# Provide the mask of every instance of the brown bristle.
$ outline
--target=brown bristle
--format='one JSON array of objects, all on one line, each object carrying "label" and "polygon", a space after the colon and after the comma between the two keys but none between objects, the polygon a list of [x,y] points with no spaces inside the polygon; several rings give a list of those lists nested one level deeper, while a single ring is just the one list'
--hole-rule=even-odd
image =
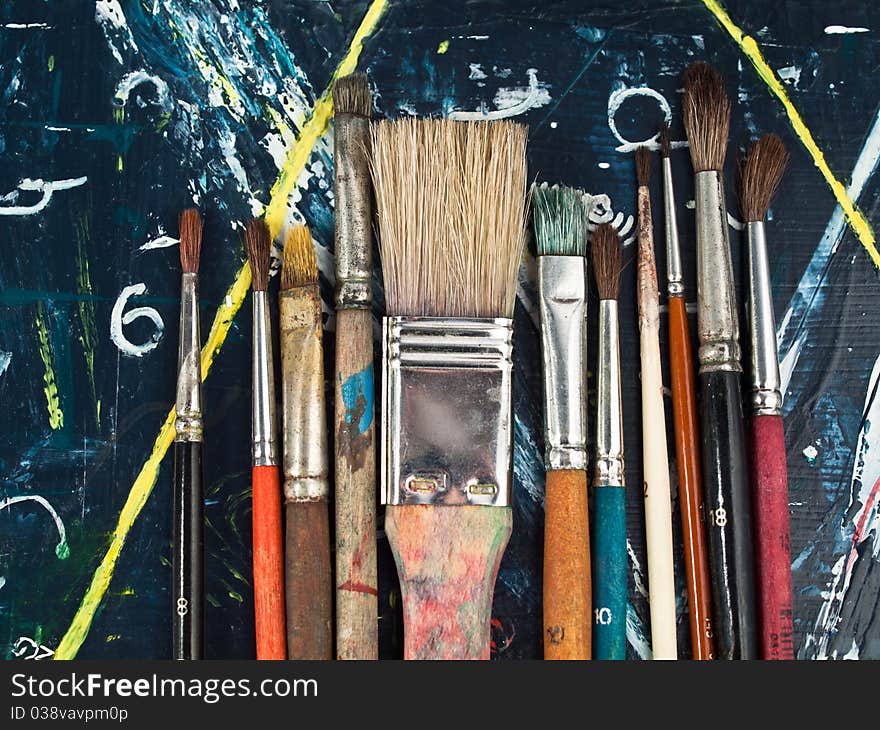
[{"label": "brown bristle", "polygon": [[622,263],[619,237],[615,228],[609,223],[603,223],[598,226],[593,233],[591,240],[591,247],[592,267],[596,281],[600,300],[614,300],[618,299],[619,281]]},{"label": "brown bristle", "polygon": [[526,127],[509,121],[471,122],[407,119],[379,122],[372,130],[373,153],[372,170],[375,190],[388,315],[471,317],[512,317],[518,270],[521,261],[527,205]]},{"label": "brown bristle", "polygon": [[332,96],[335,113],[340,114],[346,113],[359,115],[369,118],[372,110],[372,99],[366,75],[362,73],[356,73],[339,78],[333,86],[332,91]]},{"label": "brown bristle", "polygon": [[194,208],[183,210],[179,217],[180,247],[180,259],[183,273],[197,273],[199,268],[200,252],[202,232],[202,219],[198,210]]},{"label": "brown bristle", "polygon": [[665,158],[671,157],[671,143],[670,130],[668,124],[664,123],[661,127],[659,135],[661,148],[661,155]]},{"label": "brown bristle", "polygon": [[699,172],[712,170],[719,171],[723,168],[729,134],[730,112],[730,103],[720,74],[710,65],[704,62],[697,62],[686,70],[683,77],[684,87],[682,114],[686,133],[688,138],[694,171]]},{"label": "brown bristle", "polygon": [[309,228],[304,225],[296,225],[289,229],[285,241],[281,274],[281,289],[284,290],[317,283],[319,274],[316,254]]},{"label": "brown bristle", "polygon": [[646,146],[639,146],[635,152],[636,169],[638,185],[641,187],[649,185],[651,163],[650,152]]},{"label": "brown bristle", "polygon": [[776,134],[765,134],[749,150],[742,164],[740,187],[741,209],[746,222],[762,221],[765,217],[771,201],[777,189],[789,160],[789,155],[781,139]]},{"label": "brown bristle", "polygon": [[247,255],[251,271],[253,291],[266,291],[268,285],[270,262],[271,236],[266,222],[260,218],[249,221],[245,229],[244,240]]}]

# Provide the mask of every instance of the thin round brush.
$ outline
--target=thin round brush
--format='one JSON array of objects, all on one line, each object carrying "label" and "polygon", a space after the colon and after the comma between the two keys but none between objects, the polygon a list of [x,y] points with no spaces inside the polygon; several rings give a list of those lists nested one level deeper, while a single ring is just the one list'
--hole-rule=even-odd
[{"label": "thin round brush", "polygon": [[252,219],[246,227],[244,240],[252,278],[253,335],[252,362],[252,529],[256,655],[258,660],[286,659],[286,650],[281,502],[281,492],[276,431],[276,411],[271,320],[267,292],[269,276],[271,238],[266,222]]},{"label": "thin round brush", "polygon": [[749,318],[751,341],[751,468],[757,557],[761,658],[781,660],[793,659],[791,566],[789,542],[788,481],[782,411],[782,396],[766,239],[765,216],[788,163],[789,156],[780,138],[768,133],[752,146],[742,166],[740,197],[748,244],[749,300]]},{"label": "thin round brush", "polygon": [[180,216],[180,257],[182,269],[182,283],[177,384],[174,458],[173,531],[173,658],[179,660],[197,660],[203,658],[204,638],[204,536],[203,497],[201,374],[200,337],[198,303],[198,275],[202,230],[202,221],[197,209],[187,209]]},{"label": "thin round brush", "polygon": [[659,293],[654,252],[651,201],[649,188],[650,168],[650,153],[646,147],[639,147],[635,153],[638,187],[638,254],[637,283],[640,339],[643,475],[652,647],[653,659],[677,659],[676,614],[669,468],[660,351]]},{"label": "thin round brush", "polygon": [[559,186],[548,187],[546,183],[532,189],[533,219],[538,255],[538,289],[541,319],[545,419],[546,473],[543,584],[544,659],[589,659],[591,655],[591,597],[590,550],[587,489],[586,346],[587,331],[586,250],[586,215],[581,191]]},{"label": "thin round brush", "polygon": [[603,660],[624,660],[626,656],[627,571],[625,474],[619,345],[618,298],[621,258],[619,236],[612,225],[603,222],[594,231],[591,243],[592,267],[599,294],[599,332],[598,336],[596,449],[594,468],[592,545],[594,622],[593,643],[593,658]]},{"label": "thin round brush", "polygon": [[682,526],[692,659],[708,660],[714,657],[711,595],[705,528],[702,513],[702,485],[697,407],[693,357],[686,305],[676,217],[675,197],[671,161],[671,145],[668,126],[664,125],[660,134],[662,161],[667,261],[670,373],[678,480],[679,508]]},{"label": "thin round brush", "polygon": [[740,384],[742,370],[738,324],[723,183],[723,169],[729,129],[730,105],[720,75],[709,65],[700,61],[689,68],[684,75],[683,117],[695,173],[699,348],[703,474],[717,656],[722,659],[748,659],[757,657],[753,549],[748,478]]},{"label": "thin round brush", "polygon": [[372,302],[372,191],[369,166],[371,95],[365,74],[354,74],[340,78],[333,87],[334,132],[336,295],[335,425],[334,429],[335,467],[336,655],[338,659],[365,660],[378,658],[375,443]]},{"label": "thin round brush", "polygon": [[318,282],[318,268],[313,242],[306,226],[295,226],[288,231],[284,247],[279,301],[282,380],[284,491],[286,524],[285,577],[288,659],[331,659],[333,655],[332,619],[332,585],[329,526],[329,459],[326,430],[322,341],[322,302]]}]

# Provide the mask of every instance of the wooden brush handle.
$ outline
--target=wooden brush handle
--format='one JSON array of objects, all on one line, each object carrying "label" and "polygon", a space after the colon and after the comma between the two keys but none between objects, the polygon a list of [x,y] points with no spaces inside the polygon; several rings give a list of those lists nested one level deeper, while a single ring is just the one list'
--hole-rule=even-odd
[{"label": "wooden brush handle", "polygon": [[254,599],[256,646],[257,660],[282,660],[287,658],[286,647],[284,590],[284,563],[281,506],[280,472],[278,466],[253,466],[252,471],[252,511]]},{"label": "wooden brush handle", "polygon": [[546,473],[543,596],[544,643],[544,659],[554,660],[591,659],[591,574],[586,472],[581,470],[553,470]]},{"label": "wooden brush handle", "polygon": [[377,593],[375,440],[372,313],[365,309],[342,309],[337,314],[335,399],[335,517],[336,565],[336,655],[338,659],[365,660],[378,659],[378,636]]},{"label": "wooden brush handle", "polygon": [[754,659],[758,657],[756,637],[753,552],[749,494],[742,411],[738,372],[716,371],[701,374],[701,418],[703,437],[703,482],[705,498],[717,658],[722,659]]},{"label": "wooden brush handle", "polygon": [[600,660],[622,660],[626,658],[626,624],[628,565],[626,542],[626,521],[625,488],[621,486],[603,486],[593,488],[593,530],[592,534],[593,586],[593,658]]},{"label": "wooden brush handle", "polygon": [[785,660],[794,659],[792,636],[792,601],[787,468],[782,416],[753,416],[751,425],[752,483],[754,499],[754,517],[757,552],[761,655],[763,659]]},{"label": "wooden brush handle", "polygon": [[173,658],[179,660],[197,660],[203,658],[204,642],[204,542],[202,444],[197,442],[176,442],[175,449],[173,512],[174,517],[173,536],[173,567],[174,583],[172,612],[173,620]]},{"label": "wooden brush handle", "polygon": [[684,297],[670,296],[668,300],[670,367],[680,514],[682,526],[684,550],[684,565],[687,589],[692,659],[708,660],[714,657],[711,597],[705,529],[702,511],[702,489],[700,467],[699,433],[692,348]]},{"label": "wooden brush handle", "polygon": [[289,501],[286,505],[286,567],[287,649],[288,658],[292,660],[322,660],[333,659],[332,629],[332,591],[330,557],[328,503],[323,500],[308,502]]},{"label": "wooden brush handle", "polygon": [[404,659],[469,660],[490,659],[490,626],[493,590],[501,558],[512,531],[512,508],[468,505],[458,506],[401,505],[386,507],[385,529],[396,563],[401,586],[404,618]]}]

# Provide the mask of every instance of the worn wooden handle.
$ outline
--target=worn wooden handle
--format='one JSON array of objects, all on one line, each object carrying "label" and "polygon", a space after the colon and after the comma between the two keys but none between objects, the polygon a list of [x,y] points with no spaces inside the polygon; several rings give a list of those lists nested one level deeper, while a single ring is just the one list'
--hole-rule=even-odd
[{"label": "worn wooden handle", "polygon": [[490,627],[493,590],[501,558],[512,531],[512,512],[510,507],[402,505],[386,507],[385,529],[397,566],[401,586],[404,618],[404,659],[476,660],[490,658]]},{"label": "worn wooden handle", "polygon": [[758,582],[761,652],[762,659],[785,660],[794,658],[792,638],[792,593],[789,536],[788,487],[783,421],[781,416],[753,416],[751,428],[752,479]]},{"label": "worn wooden handle", "polygon": [[593,657],[598,660],[624,660],[626,656],[626,625],[628,562],[626,543],[626,519],[625,490],[624,486],[603,486],[593,488],[593,600],[594,604],[593,617],[594,624]]},{"label": "worn wooden handle", "polygon": [[336,656],[340,659],[365,660],[378,658],[375,447],[373,345],[371,311],[364,309],[345,309],[337,312],[335,399],[335,516],[336,576]]},{"label": "worn wooden handle", "polygon": [[252,470],[252,508],[254,599],[256,646],[257,660],[282,660],[286,658],[285,608],[284,603],[284,562],[282,528],[280,475],[278,466],[254,466]]},{"label": "worn wooden handle", "polygon": [[581,470],[547,471],[546,479],[543,588],[544,658],[550,660],[591,659],[591,574],[586,472]]},{"label": "worn wooden handle", "polygon": [[286,569],[287,653],[289,659],[332,659],[332,592],[329,537],[329,517],[327,501],[299,502],[289,501],[286,505]]}]

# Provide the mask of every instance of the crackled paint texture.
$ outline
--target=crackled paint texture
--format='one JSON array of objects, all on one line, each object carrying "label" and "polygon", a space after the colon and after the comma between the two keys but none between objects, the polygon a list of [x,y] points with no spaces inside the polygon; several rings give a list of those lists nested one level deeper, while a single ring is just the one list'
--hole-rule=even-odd
[{"label": "crackled paint texture", "polygon": [[[325,364],[333,364],[333,197],[332,106],[326,96],[335,74],[364,69],[371,77],[377,117],[408,115],[515,119],[530,125],[529,162],[533,177],[581,187],[591,194],[591,225],[608,219],[631,241],[635,203],[632,146],[653,139],[660,120],[671,119],[686,281],[693,302],[693,189],[680,119],[680,73],[696,59],[710,60],[724,74],[733,103],[727,186],[736,220],[734,158],[757,133],[776,131],[788,145],[793,159],[767,226],[783,375],[791,505],[796,651],[803,658],[880,658],[880,536],[880,450],[877,446],[880,330],[876,323],[875,231],[880,195],[876,174],[880,151],[880,100],[873,79],[880,29],[867,3],[782,0],[778,3],[656,0],[540,3],[476,0],[456,9],[422,0],[156,0],[9,0],[0,7],[0,391],[5,423],[0,445],[0,657],[163,658],[170,654],[170,467],[179,288],[176,216],[181,208],[198,204],[206,218],[201,281],[206,415],[207,656],[240,659],[253,655],[248,441],[231,423],[249,424],[250,316],[240,309],[251,281],[240,242],[241,227],[253,215],[266,215],[276,236],[294,222],[307,221],[317,242],[327,330]],[[499,572],[492,615],[492,654],[501,660],[541,655],[541,564],[544,479],[534,252],[523,257],[515,322],[514,529]],[[630,582],[627,630],[631,658],[651,657],[641,493],[628,490]],[[401,596],[379,516],[380,655],[394,658],[402,653]],[[640,484],[639,374],[628,367],[623,381],[628,484]],[[622,361],[638,361],[634,270],[629,266],[621,286]],[[688,654],[683,578],[678,570],[680,654]],[[137,358],[110,339],[112,330],[136,347],[155,344]],[[731,228],[735,271],[743,273],[740,235]],[[381,275],[376,272],[374,315],[382,313]],[[117,308],[122,292],[143,291]],[[665,271],[664,251],[658,246],[658,272]]]}]

